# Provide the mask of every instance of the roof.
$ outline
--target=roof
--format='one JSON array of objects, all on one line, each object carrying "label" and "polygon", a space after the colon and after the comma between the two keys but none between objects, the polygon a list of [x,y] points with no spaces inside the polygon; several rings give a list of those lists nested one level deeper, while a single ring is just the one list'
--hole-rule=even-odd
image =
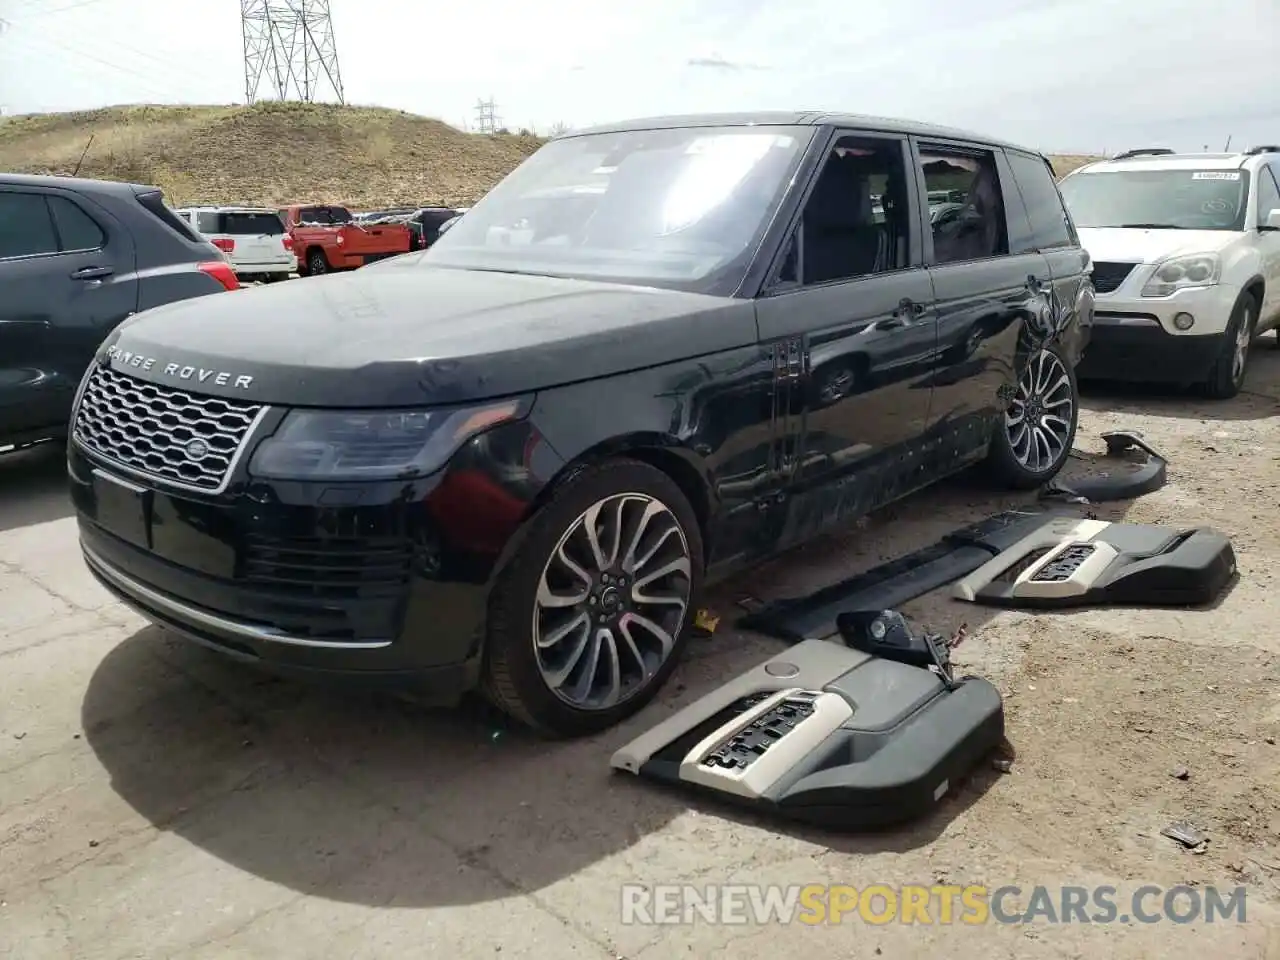
[{"label": "roof", "polygon": [[25,187],[61,188],[86,193],[93,193],[129,196],[158,190],[158,187],[112,181],[51,175],[36,175],[5,173],[0,173],[0,185]]},{"label": "roof", "polygon": [[837,126],[897,134],[907,134],[930,138],[970,141],[1042,156],[1039,151],[968,131],[916,121],[846,113],[818,111],[760,111],[754,112],[693,114],[633,119],[576,130],[564,134],[559,138],[568,138],[590,134],[702,126]]},{"label": "roof", "polygon": [[1254,157],[1240,153],[1211,153],[1189,154],[1147,155],[1115,160],[1100,160],[1080,168],[1072,174],[1091,172],[1118,171],[1190,170],[1238,170]]}]

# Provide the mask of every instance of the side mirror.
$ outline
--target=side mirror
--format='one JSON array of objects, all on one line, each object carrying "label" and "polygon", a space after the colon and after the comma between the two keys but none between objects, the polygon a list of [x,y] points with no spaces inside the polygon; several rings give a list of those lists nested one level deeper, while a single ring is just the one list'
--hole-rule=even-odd
[{"label": "side mirror", "polygon": [[1265,223],[1267,229],[1280,231],[1280,209],[1273,209],[1268,212]]}]

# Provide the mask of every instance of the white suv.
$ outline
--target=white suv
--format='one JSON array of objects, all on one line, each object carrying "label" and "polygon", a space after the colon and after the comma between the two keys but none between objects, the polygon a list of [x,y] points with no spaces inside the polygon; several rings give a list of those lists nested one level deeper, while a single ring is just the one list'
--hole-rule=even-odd
[{"label": "white suv", "polygon": [[1201,384],[1210,396],[1229,399],[1241,390],[1251,342],[1257,334],[1280,326],[1280,147],[1266,146],[1234,154],[1178,154],[1166,149],[1138,150],[1080,168],[1062,180],[1059,187],[1093,262],[1096,310],[1091,342],[1077,373],[1080,377]]},{"label": "white suv", "polygon": [[220,249],[240,279],[273,281],[286,279],[297,270],[297,260],[290,237],[279,215],[273,210],[249,207],[193,207],[174,210],[177,214]]}]

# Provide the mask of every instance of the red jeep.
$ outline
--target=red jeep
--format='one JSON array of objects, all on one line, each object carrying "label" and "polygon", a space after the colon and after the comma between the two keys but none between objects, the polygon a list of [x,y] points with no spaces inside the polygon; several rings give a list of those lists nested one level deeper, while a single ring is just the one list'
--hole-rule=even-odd
[{"label": "red jeep", "polygon": [[356,222],[348,209],[337,205],[296,205],[282,208],[279,212],[292,239],[292,245],[298,259],[298,271],[301,276],[317,275],[336,270],[357,268],[373,261],[410,252],[412,236],[410,229],[403,224],[379,224],[363,226]]}]

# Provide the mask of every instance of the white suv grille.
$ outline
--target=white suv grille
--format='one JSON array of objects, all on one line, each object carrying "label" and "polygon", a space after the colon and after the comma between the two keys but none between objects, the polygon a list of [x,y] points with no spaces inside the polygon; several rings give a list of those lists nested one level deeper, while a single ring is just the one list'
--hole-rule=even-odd
[{"label": "white suv grille", "polygon": [[135,379],[103,367],[96,367],[90,376],[75,415],[73,437],[86,450],[144,475],[202,491],[219,492],[226,484],[237,453],[264,407],[215,397],[201,396]]}]

